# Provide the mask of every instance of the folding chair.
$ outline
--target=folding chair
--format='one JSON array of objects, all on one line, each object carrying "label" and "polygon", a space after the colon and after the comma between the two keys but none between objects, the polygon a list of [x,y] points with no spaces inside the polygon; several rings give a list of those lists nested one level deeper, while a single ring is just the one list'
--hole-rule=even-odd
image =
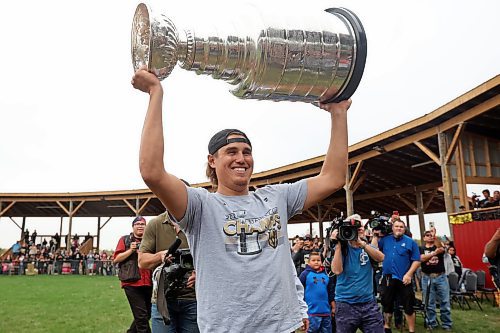
[{"label": "folding chair", "polygon": [[489,301],[490,300],[488,296],[488,294],[489,294],[493,295],[491,301],[493,306],[494,306],[495,300],[495,296],[496,288],[491,288],[485,287],[485,283],[486,277],[485,271],[481,270],[477,270],[479,271],[476,271],[477,279],[477,291],[481,293],[480,301],[483,302],[483,298],[485,298]]},{"label": "folding chair", "polygon": [[470,305],[465,297],[464,293],[460,291],[459,277],[457,273],[453,272],[451,272],[448,276],[449,285],[450,289],[450,299],[452,306],[454,301],[455,302],[459,305],[460,309],[464,310],[464,305],[467,305],[468,308],[471,309]]},{"label": "folding chair", "polygon": [[465,287],[466,291],[463,294],[471,299],[477,304],[481,311],[483,311],[483,310],[476,295],[477,287],[477,276],[473,271],[469,272],[465,278]]}]

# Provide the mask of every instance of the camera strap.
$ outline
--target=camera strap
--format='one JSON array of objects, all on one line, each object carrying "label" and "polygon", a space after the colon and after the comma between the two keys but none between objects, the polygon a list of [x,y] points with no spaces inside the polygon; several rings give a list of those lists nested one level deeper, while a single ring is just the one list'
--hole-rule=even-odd
[{"label": "camera strap", "polygon": [[162,317],[163,320],[165,325],[169,325],[170,323],[170,318],[167,306],[167,304],[165,292],[165,269],[168,265],[167,266],[167,261],[165,261],[162,266],[160,273],[158,276],[157,304],[157,307],[158,311]]}]

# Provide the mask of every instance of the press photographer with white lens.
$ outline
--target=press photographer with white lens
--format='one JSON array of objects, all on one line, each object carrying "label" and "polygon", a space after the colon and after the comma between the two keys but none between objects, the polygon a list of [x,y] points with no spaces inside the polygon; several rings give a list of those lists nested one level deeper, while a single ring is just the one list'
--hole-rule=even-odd
[{"label": "press photographer with white lens", "polygon": [[[384,332],[383,318],[374,296],[373,287],[373,271],[372,262],[382,262],[385,255],[374,246],[368,243],[364,237],[365,231],[359,214],[354,214],[343,221],[341,226],[332,230],[331,239],[337,242],[335,246],[335,252],[332,263],[332,272],[337,275],[335,294],[335,319],[337,332],[355,332],[358,328],[365,332]],[[348,226],[355,226],[357,233],[351,236]],[[339,240],[340,233],[344,233],[341,239],[349,238],[350,240]]]}]

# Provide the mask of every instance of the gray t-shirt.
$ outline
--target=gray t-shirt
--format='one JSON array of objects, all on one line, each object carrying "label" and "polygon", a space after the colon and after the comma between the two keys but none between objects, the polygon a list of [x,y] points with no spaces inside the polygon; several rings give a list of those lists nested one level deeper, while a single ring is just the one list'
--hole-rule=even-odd
[{"label": "gray t-shirt", "polygon": [[179,223],[186,234],[194,260],[196,272],[197,309],[198,323],[201,332],[250,332],[268,333],[291,332],[302,326],[302,316],[296,288],[296,273],[290,254],[287,229],[287,221],[303,209],[307,191],[307,184],[305,180],[296,183],[267,186],[243,196],[226,196],[216,193],[211,193],[202,188],[188,188],[188,205],[185,216]]}]

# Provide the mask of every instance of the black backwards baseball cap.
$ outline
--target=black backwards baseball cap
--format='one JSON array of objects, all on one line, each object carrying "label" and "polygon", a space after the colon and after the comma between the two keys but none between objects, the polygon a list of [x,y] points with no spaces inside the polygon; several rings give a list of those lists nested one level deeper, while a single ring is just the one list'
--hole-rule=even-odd
[{"label": "black backwards baseball cap", "polygon": [[[252,146],[250,141],[244,132],[236,129],[225,129],[216,133],[210,140],[208,146],[208,151],[210,155],[214,154],[221,148],[231,143],[240,142],[246,143],[251,146]],[[233,138],[229,139],[227,138],[232,134],[243,136],[239,138]]]},{"label": "black backwards baseball cap", "polygon": [[144,217],[140,216],[136,216],[132,222],[132,226],[134,226],[135,223],[141,221],[145,223],[146,223],[146,221]]}]

